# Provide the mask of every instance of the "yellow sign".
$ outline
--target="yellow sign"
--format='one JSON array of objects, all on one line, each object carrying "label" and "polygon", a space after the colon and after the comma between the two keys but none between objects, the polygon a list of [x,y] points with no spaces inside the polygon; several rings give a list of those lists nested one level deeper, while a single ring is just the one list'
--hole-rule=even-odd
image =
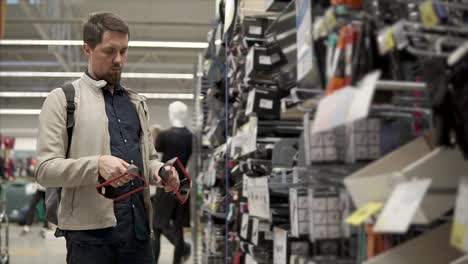
[{"label": "yellow sign", "polygon": [[423,24],[426,28],[431,28],[435,26],[439,23],[439,21],[438,17],[435,12],[432,0],[427,0],[419,5],[419,9],[421,20]]},{"label": "yellow sign", "polygon": [[377,213],[383,206],[383,203],[377,202],[370,202],[356,211],[346,219],[346,223],[357,226],[362,224],[373,215]]},{"label": "yellow sign", "polygon": [[451,237],[451,239],[450,240],[452,245],[458,249],[462,251],[464,251],[465,246],[466,228],[466,226],[455,221],[454,222],[452,226]]}]

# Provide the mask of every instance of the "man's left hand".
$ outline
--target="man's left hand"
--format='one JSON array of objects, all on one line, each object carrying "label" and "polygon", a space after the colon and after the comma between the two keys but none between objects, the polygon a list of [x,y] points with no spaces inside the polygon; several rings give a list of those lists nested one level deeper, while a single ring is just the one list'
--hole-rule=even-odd
[{"label": "man's left hand", "polygon": [[178,190],[179,188],[180,181],[179,180],[179,176],[177,170],[173,167],[169,166],[165,166],[161,169],[164,170],[170,170],[168,178],[166,183],[161,177],[160,178],[158,171],[155,171],[153,176],[155,180],[158,187],[164,187],[165,191],[168,192],[174,192]]}]

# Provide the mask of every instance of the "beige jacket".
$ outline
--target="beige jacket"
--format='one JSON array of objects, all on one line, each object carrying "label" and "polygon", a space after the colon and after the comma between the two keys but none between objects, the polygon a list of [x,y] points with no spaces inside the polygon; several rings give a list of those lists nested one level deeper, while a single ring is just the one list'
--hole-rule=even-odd
[{"label": "beige jacket", "polygon": [[[46,187],[62,187],[61,200],[58,212],[58,227],[64,230],[87,230],[111,227],[116,225],[116,219],[114,214],[113,201],[98,194],[95,187],[98,183],[98,160],[101,155],[110,155],[110,138],[103,94],[101,90],[106,84],[105,80],[95,81],[84,73],[81,78],[74,81],[76,110],[75,111],[75,125],[69,154],[70,158],[65,159],[68,136],[66,126],[66,100],[62,88],[54,89],[45,100],[39,119],[39,132],[37,144],[37,153],[38,163],[35,177],[38,183]],[[149,181],[153,182],[151,175],[154,170],[158,171],[163,165],[156,157],[148,124],[149,120],[149,112],[144,98],[129,90],[126,90],[135,106],[140,120],[142,131],[140,147],[144,163],[144,177]],[[145,188],[144,192],[146,212],[148,213],[150,228],[152,224],[152,211],[149,188]]]}]

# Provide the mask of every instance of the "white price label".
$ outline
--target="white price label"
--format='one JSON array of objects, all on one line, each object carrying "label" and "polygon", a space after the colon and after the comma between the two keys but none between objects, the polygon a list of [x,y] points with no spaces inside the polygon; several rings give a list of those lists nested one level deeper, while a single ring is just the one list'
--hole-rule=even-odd
[{"label": "white price label", "polygon": [[275,227],[274,230],[274,253],[273,251],[274,264],[286,264],[287,262],[287,237],[288,235],[286,230],[279,228]]},{"label": "white price label", "polygon": [[259,58],[259,63],[263,65],[272,65],[272,60],[270,56],[262,55],[260,55]]},{"label": "white price label", "polygon": [[262,98],[259,103],[259,107],[265,109],[273,109],[273,100],[266,99]]},{"label": "white price label", "polygon": [[248,239],[248,233],[249,215],[247,214],[242,214],[241,229],[240,236],[245,239]]},{"label": "white price label", "polygon": [[259,227],[259,219],[255,218],[253,218],[252,227],[252,240],[253,244],[258,246]]},{"label": "white price label", "polygon": [[[350,123],[368,116],[370,107],[377,83],[380,76],[380,71],[374,71],[374,72],[367,74],[361,81],[358,87],[347,87],[340,89],[332,94],[320,100],[313,124],[312,129],[312,133],[314,134],[330,130],[337,127]],[[336,107],[338,105],[341,107]]]},{"label": "white price label", "polygon": [[415,180],[397,185],[393,191],[382,212],[378,219],[374,228],[374,232],[389,233],[406,233],[414,216],[420,205],[431,183],[431,179],[425,179],[421,180]]},{"label": "white price label", "polygon": [[253,35],[262,35],[262,27],[260,26],[250,26],[249,29],[249,33]]},{"label": "white price label", "polygon": [[248,185],[248,200],[250,212],[251,216],[256,216],[263,219],[269,220],[271,219],[269,190],[268,187],[268,176],[261,177],[249,178]]}]

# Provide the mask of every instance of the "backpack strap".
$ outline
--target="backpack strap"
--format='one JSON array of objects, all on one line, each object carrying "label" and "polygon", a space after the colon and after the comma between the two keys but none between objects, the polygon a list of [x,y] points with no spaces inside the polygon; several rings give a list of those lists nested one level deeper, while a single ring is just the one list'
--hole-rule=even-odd
[{"label": "backpack strap", "polygon": [[68,82],[64,84],[61,87],[65,95],[67,103],[66,112],[67,110],[67,122],[66,124],[68,137],[68,141],[66,154],[66,158],[70,157],[69,156],[70,147],[72,138],[73,130],[75,123],[74,114],[76,107],[74,99],[75,97],[75,89],[72,83]]}]

